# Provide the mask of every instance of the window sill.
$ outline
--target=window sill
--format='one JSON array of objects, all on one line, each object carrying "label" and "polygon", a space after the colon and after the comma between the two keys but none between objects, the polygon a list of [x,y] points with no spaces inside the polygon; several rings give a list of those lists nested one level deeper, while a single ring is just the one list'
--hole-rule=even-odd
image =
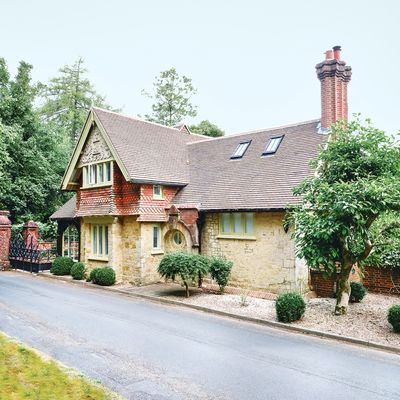
[{"label": "window sill", "polygon": [[81,186],[80,190],[81,189],[83,190],[97,188],[109,187],[113,185],[113,183],[112,182],[108,182],[106,183],[98,184],[85,186]]},{"label": "window sill", "polygon": [[93,256],[89,256],[88,259],[88,260],[99,261],[107,262],[109,261],[108,257]]},{"label": "window sill", "polygon": [[256,237],[252,236],[247,236],[233,235],[229,235],[221,234],[216,237],[218,239],[239,240],[244,240],[253,241],[257,240]]},{"label": "window sill", "polygon": [[151,255],[163,255],[164,253],[164,251],[160,249],[155,249],[151,251]]}]

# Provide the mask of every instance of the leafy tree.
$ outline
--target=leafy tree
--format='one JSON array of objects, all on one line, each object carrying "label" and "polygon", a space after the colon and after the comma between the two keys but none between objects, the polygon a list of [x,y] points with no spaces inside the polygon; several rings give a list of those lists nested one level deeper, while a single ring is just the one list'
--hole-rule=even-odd
[{"label": "leafy tree", "polygon": [[5,61],[1,58],[0,63],[0,206],[9,209],[14,222],[22,221],[31,218],[44,221],[65,198],[58,190],[60,181],[68,159],[68,153],[63,134],[40,121],[39,117],[34,108],[34,103],[37,92],[37,86],[32,84],[30,72],[32,67],[25,62],[21,62],[15,79],[11,79]]},{"label": "leafy tree", "polygon": [[[314,176],[307,179],[295,189],[294,193],[303,197],[302,205],[293,210],[287,221],[296,227],[293,234],[297,247],[297,255],[305,259],[309,267],[323,270],[326,275],[331,275],[340,269],[335,314],[339,315],[347,312],[350,293],[349,275],[355,262],[361,266],[372,259],[373,255],[387,246],[387,239],[394,236],[399,227],[400,195],[400,147],[393,139],[386,136],[384,132],[373,127],[368,120],[363,125],[358,118],[351,123],[339,122],[332,126],[330,139],[312,164],[316,172]],[[387,220],[387,214],[395,215],[397,219]]]},{"label": "leafy tree", "polygon": [[40,93],[44,100],[44,103],[40,110],[40,112],[44,119],[55,124],[59,130],[64,130],[70,138],[71,146],[76,142],[86,118],[88,111],[92,105],[108,109],[111,107],[105,102],[105,98],[98,94],[91,83],[86,77],[87,71],[83,66],[84,60],[80,58],[71,66],[67,65],[59,70],[59,76],[52,78],[47,85],[42,85]]},{"label": "leafy tree", "polygon": [[190,100],[191,96],[197,93],[197,91],[192,84],[192,80],[185,76],[179,76],[175,68],[171,68],[168,70],[161,72],[159,76],[155,78],[153,85],[155,93],[151,94],[144,90],[141,93],[154,100],[152,107],[152,114],[146,114],[145,118],[150,121],[159,123],[165,125],[172,126],[182,121],[183,118],[189,116],[194,118],[197,114],[196,107],[191,104]]},{"label": "leafy tree", "polygon": [[202,120],[199,124],[195,125],[191,125],[189,128],[192,132],[212,137],[219,137],[224,136],[225,132],[220,128],[216,125],[207,120]]}]

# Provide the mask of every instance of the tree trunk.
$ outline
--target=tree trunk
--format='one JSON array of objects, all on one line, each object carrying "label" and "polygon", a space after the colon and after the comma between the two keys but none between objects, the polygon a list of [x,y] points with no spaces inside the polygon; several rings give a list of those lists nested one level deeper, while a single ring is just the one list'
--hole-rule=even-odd
[{"label": "tree trunk", "polygon": [[184,281],[184,283],[186,290],[186,296],[188,299],[190,295],[189,288],[189,287],[186,281]]},{"label": "tree trunk", "polygon": [[348,306],[350,297],[351,289],[349,280],[349,276],[352,268],[352,264],[348,265],[345,264],[341,266],[341,271],[339,275],[337,291],[337,300],[335,310],[335,315],[342,315],[347,314]]}]

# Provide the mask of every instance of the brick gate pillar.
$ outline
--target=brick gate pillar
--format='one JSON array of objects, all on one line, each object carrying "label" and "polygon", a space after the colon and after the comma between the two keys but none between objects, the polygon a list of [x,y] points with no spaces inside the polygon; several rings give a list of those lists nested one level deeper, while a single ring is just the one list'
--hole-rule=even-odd
[{"label": "brick gate pillar", "polygon": [[11,223],[8,217],[10,213],[5,210],[1,210],[0,213],[0,270],[5,270],[9,269],[10,264],[9,259],[9,252],[11,233]]},{"label": "brick gate pillar", "polygon": [[23,228],[22,235],[26,246],[29,247],[33,244],[33,247],[37,247],[39,240],[39,228],[37,224],[33,221],[29,221],[23,225]]}]

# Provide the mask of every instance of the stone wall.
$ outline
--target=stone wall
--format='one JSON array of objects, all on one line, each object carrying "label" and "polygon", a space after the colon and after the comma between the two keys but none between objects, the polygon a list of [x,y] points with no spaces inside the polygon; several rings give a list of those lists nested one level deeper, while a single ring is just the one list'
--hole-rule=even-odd
[{"label": "stone wall", "polygon": [[208,255],[223,255],[234,263],[229,285],[258,290],[265,290],[277,293],[287,290],[299,290],[303,291],[307,290],[308,275],[306,265],[295,257],[294,243],[290,238],[291,234],[284,231],[283,224],[284,213],[276,212],[262,212],[254,214],[254,239],[227,239],[219,236],[219,213],[207,214],[205,224],[202,232],[201,253]]}]

